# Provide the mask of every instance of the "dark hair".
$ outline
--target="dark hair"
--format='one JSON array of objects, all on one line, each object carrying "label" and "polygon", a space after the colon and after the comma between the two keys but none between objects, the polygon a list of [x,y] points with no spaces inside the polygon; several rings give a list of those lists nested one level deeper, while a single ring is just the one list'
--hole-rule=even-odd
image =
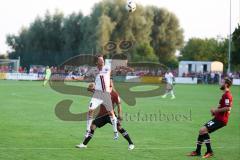
[{"label": "dark hair", "polygon": [[99,57],[100,59],[100,57],[104,58],[104,55],[102,54],[97,54],[94,59],[94,63],[97,64],[98,60]]},{"label": "dark hair", "polygon": [[228,85],[229,88],[232,84],[232,80],[229,78],[225,78],[224,81],[224,83]]},{"label": "dark hair", "polygon": [[95,57],[99,58],[100,57],[104,57],[103,54],[99,54]]}]

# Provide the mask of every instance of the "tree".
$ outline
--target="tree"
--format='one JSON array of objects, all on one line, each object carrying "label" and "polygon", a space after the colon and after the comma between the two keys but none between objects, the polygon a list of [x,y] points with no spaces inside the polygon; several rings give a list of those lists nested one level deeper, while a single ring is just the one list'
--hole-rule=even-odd
[{"label": "tree", "polygon": [[0,54],[0,59],[7,59],[8,58],[7,55],[3,54]]},{"label": "tree", "polygon": [[157,56],[154,54],[154,50],[153,49],[150,45],[149,43],[144,43],[140,44],[137,46],[135,51],[133,55],[135,56],[133,57],[135,61],[144,61],[157,62],[158,60]]},{"label": "tree", "polygon": [[7,44],[13,49],[10,52],[9,56],[13,58],[20,56],[22,60],[22,65],[40,64],[47,65],[56,65],[77,54],[92,52],[92,48],[96,52],[103,52],[103,47],[108,41],[112,41],[119,43],[123,40],[133,41],[134,47],[128,53],[133,61],[139,60],[150,61],[155,61],[157,60],[163,63],[168,63],[176,60],[175,53],[182,45],[183,41],[183,32],[179,25],[177,17],[172,13],[164,9],[153,7],[144,7],[140,5],[137,5],[137,10],[132,13],[128,13],[125,8],[126,2],[125,0],[102,0],[93,7],[92,13],[88,16],[83,16],[80,11],[78,14],[73,13],[66,17],[60,12],[58,10],[52,15],[47,11],[44,17],[38,17],[32,22],[28,28],[23,28],[18,35],[7,35]]},{"label": "tree", "polygon": [[176,50],[181,48],[183,44],[183,30],[180,28],[178,20],[176,16],[165,9],[161,9],[154,7],[149,7],[149,10],[152,10],[154,14],[153,21],[153,23],[151,35],[151,46],[153,47],[156,54],[159,58],[159,61],[163,63],[167,63],[167,62],[172,60],[172,59],[176,58],[175,55]]},{"label": "tree", "polygon": [[238,26],[233,33],[232,38],[233,48],[231,61],[235,70],[238,70],[236,69],[240,70],[240,24],[238,24]]},{"label": "tree", "polygon": [[98,25],[96,27],[98,28],[96,32],[96,36],[98,39],[97,44],[98,50],[101,50],[105,43],[109,41],[112,33],[116,26],[116,23],[111,20],[109,16],[105,15],[101,15],[103,16],[99,17],[98,21],[99,21]]},{"label": "tree", "polygon": [[66,57],[65,58],[79,54],[81,51],[83,47],[83,38],[84,40],[83,34],[84,36],[83,29],[83,19],[84,17],[80,11],[78,14],[74,13],[71,14],[65,18],[64,17],[63,24],[63,31],[64,47],[63,46],[64,55],[66,55]]},{"label": "tree", "polygon": [[212,38],[208,39],[192,38],[188,40],[188,41],[183,48],[182,48],[180,53],[182,57],[180,57],[180,60],[184,60],[203,61],[219,61],[223,63],[226,68],[227,64],[227,55],[228,39],[217,40],[217,39]]}]

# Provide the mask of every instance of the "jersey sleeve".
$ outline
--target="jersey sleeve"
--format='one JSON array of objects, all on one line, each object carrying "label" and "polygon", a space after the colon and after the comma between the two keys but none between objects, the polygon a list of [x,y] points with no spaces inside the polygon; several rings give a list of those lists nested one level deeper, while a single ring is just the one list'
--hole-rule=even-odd
[{"label": "jersey sleeve", "polygon": [[231,107],[232,105],[232,96],[230,94],[226,94],[226,96],[224,98],[224,105],[227,107]]},{"label": "jersey sleeve", "polygon": [[95,80],[96,74],[95,68],[92,68],[86,72],[84,79],[90,81],[94,82],[93,81]]},{"label": "jersey sleeve", "polygon": [[105,65],[105,69],[109,72],[111,72],[111,67],[107,65]]}]

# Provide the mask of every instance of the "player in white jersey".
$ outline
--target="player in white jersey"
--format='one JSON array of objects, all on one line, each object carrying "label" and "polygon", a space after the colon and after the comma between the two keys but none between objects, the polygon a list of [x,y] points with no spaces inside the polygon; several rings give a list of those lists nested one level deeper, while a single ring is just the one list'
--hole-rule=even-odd
[{"label": "player in white jersey", "polygon": [[167,84],[166,87],[166,91],[164,95],[163,94],[162,98],[166,98],[168,94],[171,94],[171,99],[175,99],[175,97],[173,87],[174,78],[173,74],[169,71],[168,70],[165,74],[164,78],[165,78]]},{"label": "player in white jersey", "polygon": [[87,136],[90,131],[90,127],[92,123],[93,119],[93,113],[96,108],[102,104],[106,107],[106,109],[109,113],[110,118],[112,123],[114,134],[114,138],[115,140],[118,139],[117,124],[117,119],[114,113],[112,105],[111,97],[110,93],[111,91],[110,87],[112,87],[112,83],[110,78],[111,74],[111,68],[108,66],[104,65],[104,61],[103,56],[98,56],[97,63],[97,67],[90,70],[86,75],[88,77],[92,77],[92,80],[95,79],[94,81],[95,85],[92,98],[91,99],[89,106],[89,109],[87,119],[87,132],[85,136]]}]

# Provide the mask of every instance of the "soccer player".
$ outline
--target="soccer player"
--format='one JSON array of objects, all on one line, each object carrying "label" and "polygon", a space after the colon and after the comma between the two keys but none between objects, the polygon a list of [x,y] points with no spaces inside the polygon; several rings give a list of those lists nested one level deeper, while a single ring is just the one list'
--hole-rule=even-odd
[{"label": "soccer player", "polygon": [[164,77],[165,77],[167,83],[166,90],[165,94],[161,97],[164,98],[166,98],[168,94],[171,94],[171,99],[175,99],[175,97],[173,89],[173,84],[174,78],[173,74],[169,71],[166,72]]},{"label": "soccer player", "polygon": [[51,75],[51,68],[50,70],[49,66],[46,66],[45,74],[43,86],[47,86],[45,85],[49,82]]},{"label": "soccer player", "polygon": [[197,145],[196,150],[190,153],[189,156],[200,156],[201,154],[201,147],[203,143],[205,143],[207,148],[207,151],[203,157],[204,158],[209,158],[213,156],[213,151],[211,147],[211,145],[209,133],[211,133],[227,125],[232,105],[232,96],[230,90],[230,86],[232,85],[232,81],[228,78],[226,78],[220,88],[220,89],[224,91],[224,95],[223,93],[221,100],[220,98],[219,104],[217,108],[212,108],[210,111],[212,115],[214,118],[205,124],[199,131],[199,135],[197,141]]},{"label": "soccer player", "polygon": [[[78,148],[86,148],[87,146],[87,145],[93,136],[96,128],[100,128],[106,124],[109,123],[111,124],[112,123],[108,114],[108,112],[105,108],[104,105],[101,105],[100,108],[100,110],[97,116],[93,122],[92,123],[90,128],[91,128],[90,132],[86,138],[85,136],[83,143],[75,146]],[[117,92],[112,90],[111,92],[111,96],[113,107],[117,106],[118,115],[117,128],[118,132],[122,134],[122,136],[128,141],[129,147],[128,145],[128,150],[133,150],[135,146],[134,145],[129,135],[125,129],[121,127],[123,126],[121,125],[122,115],[122,110],[120,98]]]},{"label": "soccer player", "polygon": [[89,107],[89,109],[87,117],[87,129],[85,137],[87,137],[90,132],[90,127],[92,123],[93,119],[93,113],[96,108],[102,104],[104,105],[109,114],[111,122],[113,127],[114,135],[114,140],[117,140],[119,136],[118,137],[117,126],[117,119],[115,115],[113,110],[110,92],[111,92],[111,86],[112,84],[110,79],[111,73],[111,69],[109,66],[105,65],[104,64],[104,60],[102,55],[101,55],[97,57],[97,66],[96,68],[92,68],[86,75],[87,79],[88,77],[92,77],[93,78],[95,82],[94,83],[95,87],[93,91],[93,95],[90,102]]}]

